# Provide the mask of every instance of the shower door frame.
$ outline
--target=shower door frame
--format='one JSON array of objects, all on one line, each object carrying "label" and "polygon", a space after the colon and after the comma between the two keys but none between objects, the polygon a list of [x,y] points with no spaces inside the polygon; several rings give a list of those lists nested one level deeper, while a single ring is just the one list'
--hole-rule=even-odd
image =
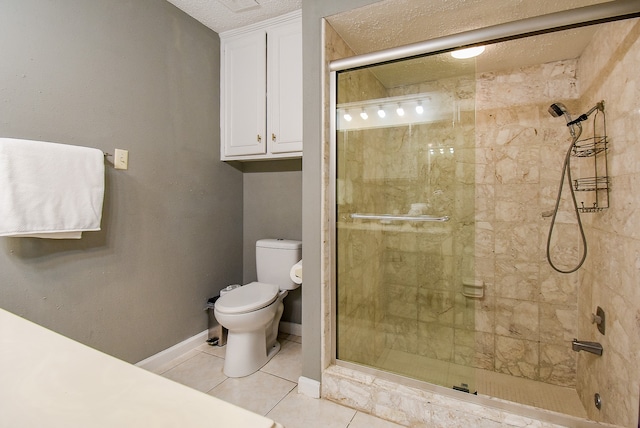
[{"label": "shower door frame", "polygon": [[[494,43],[575,28],[636,17],[640,17],[640,3],[635,0],[617,0],[610,2],[588,6],[473,30],[408,45],[331,61],[328,68],[329,78],[329,178],[328,190],[329,214],[330,271],[329,276],[331,295],[329,300],[331,321],[328,331],[330,338],[330,352],[329,365],[337,365],[369,374],[383,377],[395,382],[452,397],[459,397],[449,388],[358,364],[337,359],[337,245],[336,190],[337,168],[337,75],[339,71],[347,71],[409,59],[414,57],[439,54],[463,48]],[[490,397],[476,396],[469,395],[468,400],[475,403],[496,406],[495,400]]]}]

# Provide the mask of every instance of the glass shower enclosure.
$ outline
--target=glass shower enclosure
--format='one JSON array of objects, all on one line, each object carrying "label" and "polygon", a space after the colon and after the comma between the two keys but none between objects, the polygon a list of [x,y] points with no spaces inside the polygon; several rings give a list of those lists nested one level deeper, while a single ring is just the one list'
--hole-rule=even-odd
[{"label": "glass shower enclosure", "polygon": [[484,292],[482,280],[477,278],[475,262],[476,220],[475,102],[476,98],[475,59],[456,60],[446,53],[338,72],[335,78],[335,189],[336,243],[335,250],[336,280],[336,359],[472,393],[476,391],[476,368],[490,364],[484,352],[483,314],[480,302]]}]

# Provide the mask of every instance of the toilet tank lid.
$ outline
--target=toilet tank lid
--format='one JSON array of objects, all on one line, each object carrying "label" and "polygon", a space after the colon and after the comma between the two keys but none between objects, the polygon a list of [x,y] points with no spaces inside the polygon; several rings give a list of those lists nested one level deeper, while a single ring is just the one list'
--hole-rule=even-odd
[{"label": "toilet tank lid", "polygon": [[299,249],[303,246],[301,241],[284,239],[261,239],[256,242],[256,247],[270,248],[275,249]]}]

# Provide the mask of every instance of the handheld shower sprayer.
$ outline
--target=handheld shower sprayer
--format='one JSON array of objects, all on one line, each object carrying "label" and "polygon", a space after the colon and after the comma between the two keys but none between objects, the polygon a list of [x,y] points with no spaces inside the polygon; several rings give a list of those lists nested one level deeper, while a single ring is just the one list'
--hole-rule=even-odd
[{"label": "handheld shower sprayer", "polygon": [[580,122],[587,120],[590,115],[597,110],[604,112],[604,101],[600,101],[593,107],[587,112],[574,119],[573,120],[565,105],[559,102],[551,104],[547,111],[554,117],[564,116],[570,131],[571,136],[575,138],[576,132],[574,125],[577,125],[581,133],[581,126]]},{"label": "handheld shower sprayer", "polygon": [[578,122],[573,121],[572,118],[565,105],[559,102],[551,104],[547,111],[554,117],[564,116],[571,135],[573,138],[576,135],[575,130],[573,125]]},{"label": "handheld shower sprayer", "polygon": [[548,112],[554,117],[559,117],[566,114],[568,115],[568,112],[565,105],[561,103],[554,103],[548,108]]},{"label": "handheld shower sprayer", "polygon": [[[547,259],[551,267],[558,272],[563,273],[571,273],[577,271],[583,264],[587,255],[587,243],[578,208],[572,183],[570,161],[572,152],[582,132],[582,127],[581,122],[587,119],[594,111],[598,110],[604,113],[604,101],[600,101],[586,113],[581,115],[573,121],[566,107],[561,103],[553,103],[548,109],[549,113],[554,117],[564,116],[566,120],[572,139],[569,149],[566,153],[558,192],[552,218],[547,240],[546,251]],[[571,196],[583,247],[582,256],[579,262],[574,268],[567,270],[563,270],[556,267],[551,259],[550,251],[551,245],[551,239],[557,216],[561,199],[565,176],[567,177]],[[576,132],[576,126],[579,131]]]}]

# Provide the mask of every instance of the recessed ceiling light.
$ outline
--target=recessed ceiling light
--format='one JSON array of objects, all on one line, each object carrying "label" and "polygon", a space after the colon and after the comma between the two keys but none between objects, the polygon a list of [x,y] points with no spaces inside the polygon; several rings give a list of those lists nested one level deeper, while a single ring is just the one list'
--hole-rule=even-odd
[{"label": "recessed ceiling light", "polygon": [[260,4],[255,0],[217,0],[233,12],[238,12],[243,11],[260,6]]},{"label": "recessed ceiling light", "polygon": [[479,55],[483,53],[485,49],[483,45],[474,47],[458,50],[451,52],[451,56],[457,59],[466,59],[474,57]]}]

